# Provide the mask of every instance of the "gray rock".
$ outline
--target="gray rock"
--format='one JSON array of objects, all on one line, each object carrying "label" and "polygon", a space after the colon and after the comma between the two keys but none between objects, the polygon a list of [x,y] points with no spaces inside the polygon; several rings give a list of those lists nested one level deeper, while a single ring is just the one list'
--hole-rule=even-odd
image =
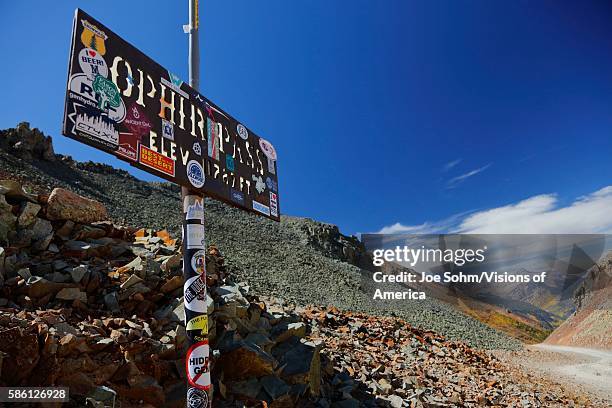
[{"label": "gray rock", "polygon": [[17,223],[20,228],[27,228],[31,226],[36,220],[37,215],[41,209],[40,205],[27,201],[22,206],[22,208],[18,218]]},{"label": "gray rock", "polygon": [[278,377],[274,376],[265,376],[260,379],[260,382],[265,391],[275,400],[284,395],[288,394],[290,390],[290,386]]},{"label": "gray rock", "polygon": [[87,294],[78,288],[63,288],[56,294],[56,298],[59,299],[69,301],[78,300],[84,303],[87,303]]},{"label": "gray rock", "polygon": [[116,312],[120,311],[120,309],[116,292],[110,292],[104,296],[104,302],[107,308],[108,309],[112,312]]},{"label": "gray rock", "polygon": [[75,283],[79,283],[88,271],[88,267],[85,265],[81,265],[76,267],[75,267],[71,270],[70,274],[72,278],[72,279]]}]

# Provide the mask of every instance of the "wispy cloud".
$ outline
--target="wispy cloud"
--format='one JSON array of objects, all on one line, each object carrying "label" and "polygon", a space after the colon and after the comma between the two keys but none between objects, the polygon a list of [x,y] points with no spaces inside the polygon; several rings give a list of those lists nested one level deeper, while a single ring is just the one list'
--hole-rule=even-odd
[{"label": "wispy cloud", "polygon": [[470,171],[455,177],[451,178],[446,184],[446,188],[450,189],[456,187],[467,179],[481,173],[490,167],[493,164],[491,163],[479,168]]},{"label": "wispy cloud", "polygon": [[612,186],[608,186],[586,196],[576,198],[571,204],[564,207],[558,205],[558,199],[556,194],[542,194],[521,201],[517,203],[475,213],[465,218],[459,227],[457,231],[467,233],[560,233],[564,234],[577,233],[612,233]]},{"label": "wispy cloud", "polygon": [[533,196],[523,200],[503,206],[484,210],[461,213],[440,221],[430,222],[412,226],[396,223],[382,228],[378,233],[389,234],[400,234],[453,233],[538,234],[570,234],[574,233],[589,234],[595,233],[612,234],[612,184],[585,196],[575,198],[571,203],[565,206],[560,206],[557,194],[544,194]]},{"label": "wispy cloud", "polygon": [[462,160],[463,159],[459,158],[458,159],[451,161],[445,164],[442,169],[443,172],[449,171],[451,169],[461,162]]}]

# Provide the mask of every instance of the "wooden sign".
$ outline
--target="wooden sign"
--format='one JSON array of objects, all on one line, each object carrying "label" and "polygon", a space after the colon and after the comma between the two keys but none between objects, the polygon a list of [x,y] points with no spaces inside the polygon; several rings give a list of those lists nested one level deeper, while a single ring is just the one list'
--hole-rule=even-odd
[{"label": "wooden sign", "polygon": [[276,150],[271,143],[256,134],[212,102],[83,11],[77,9],[73,26],[63,130],[64,135],[110,153],[136,167],[172,182],[185,186],[195,193],[212,197],[232,205],[278,221],[280,216],[279,205]]}]

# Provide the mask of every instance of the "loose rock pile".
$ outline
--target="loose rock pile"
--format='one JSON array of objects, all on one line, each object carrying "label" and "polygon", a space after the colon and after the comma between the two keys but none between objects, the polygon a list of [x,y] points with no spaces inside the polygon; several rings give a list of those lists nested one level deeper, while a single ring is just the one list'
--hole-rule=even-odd
[{"label": "loose rock pile", "polygon": [[[49,196],[29,194],[17,182],[0,179],[0,386],[17,385],[37,386],[68,385],[72,401],[66,406],[120,407],[183,407],[185,403],[184,357],[187,344],[184,323],[180,243],[166,232],[122,227],[105,220],[107,210],[99,203],[56,188]],[[574,400],[561,391],[551,391],[508,372],[496,360],[461,343],[450,342],[435,334],[413,328],[401,320],[341,312],[334,308],[304,308],[276,299],[251,296],[248,284],[233,282],[218,248],[210,246],[207,256],[208,309],[215,407],[348,407],[369,406],[414,407],[467,406],[553,406],[573,404]]]},{"label": "loose rock pile", "polygon": [[[584,397],[572,395],[570,390],[509,368],[487,352],[475,350],[462,343],[450,341],[435,333],[414,328],[397,318],[381,318],[356,313],[342,312],[333,307],[329,308],[310,308],[302,313],[312,330],[307,339],[324,344],[322,358],[331,360],[331,365],[324,367],[324,384],[321,394],[337,401],[333,407],[388,406],[395,408],[408,407],[479,407],[487,406],[536,407],[580,407],[597,405]],[[320,401],[319,406],[328,406],[325,401]]]}]

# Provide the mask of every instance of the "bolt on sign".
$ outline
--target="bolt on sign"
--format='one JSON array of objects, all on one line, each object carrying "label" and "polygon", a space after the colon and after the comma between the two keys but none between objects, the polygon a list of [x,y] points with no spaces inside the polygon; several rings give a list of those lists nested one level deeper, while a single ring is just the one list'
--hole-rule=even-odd
[{"label": "bolt on sign", "polygon": [[188,188],[195,193],[212,197],[232,205],[278,221],[280,214],[279,207],[276,151],[271,143],[257,135],[202,95],[83,11],[77,9],[73,25],[68,82],[62,134],[112,154],[138,168]]}]

